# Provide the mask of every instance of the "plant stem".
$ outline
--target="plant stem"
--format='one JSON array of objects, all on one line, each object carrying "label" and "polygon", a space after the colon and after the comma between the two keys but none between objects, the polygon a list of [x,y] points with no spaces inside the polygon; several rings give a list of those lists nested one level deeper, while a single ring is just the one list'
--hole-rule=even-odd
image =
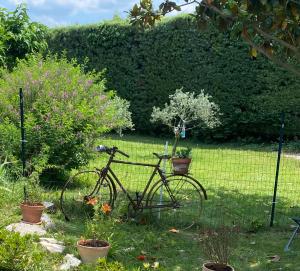
[{"label": "plant stem", "polygon": [[179,136],[180,138],[179,134],[177,135],[175,135],[175,139],[172,150],[172,157],[174,157],[176,152],[177,144],[178,146]]}]

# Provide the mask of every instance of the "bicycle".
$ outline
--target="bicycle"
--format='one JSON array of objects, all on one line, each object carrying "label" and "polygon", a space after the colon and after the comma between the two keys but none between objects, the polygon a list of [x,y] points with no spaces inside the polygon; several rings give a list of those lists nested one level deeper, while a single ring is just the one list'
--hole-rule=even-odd
[{"label": "bicycle", "polygon": [[[199,222],[200,217],[202,210],[203,198],[207,199],[206,189],[194,178],[188,175],[170,174],[165,174],[160,167],[162,160],[172,158],[167,155],[161,155],[153,153],[158,159],[157,164],[153,164],[116,160],[115,157],[117,153],[129,158],[129,155],[121,151],[116,147],[111,148],[99,145],[96,150],[101,153],[107,153],[109,156],[106,166],[101,169],[96,168],[93,170],[80,171],[69,179],[66,183],[61,193],[60,202],[60,208],[67,221],[83,215],[91,215],[91,211],[89,207],[89,203],[98,204],[101,206],[109,206],[112,210],[118,195],[117,185],[125,195],[129,201],[128,210],[129,217],[134,217],[145,210],[149,210],[152,216],[157,214],[159,220],[171,223],[173,227],[178,226],[188,228]],[[111,164],[123,164],[147,167],[152,167],[153,171],[141,194],[137,192],[133,198],[111,168]],[[160,180],[153,183],[153,179],[158,175]]]}]

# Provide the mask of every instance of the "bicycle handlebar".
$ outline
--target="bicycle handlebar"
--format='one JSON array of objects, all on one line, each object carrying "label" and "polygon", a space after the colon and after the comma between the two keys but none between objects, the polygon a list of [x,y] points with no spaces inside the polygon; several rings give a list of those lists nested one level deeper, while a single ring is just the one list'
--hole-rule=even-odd
[{"label": "bicycle handlebar", "polygon": [[156,153],[153,153],[153,156],[154,154],[157,158],[162,159],[167,159],[167,160],[171,158],[171,156],[169,155],[160,155]]},{"label": "bicycle handlebar", "polygon": [[112,154],[112,152],[117,152],[128,158],[130,158],[128,157],[130,156],[125,153],[121,151],[116,147],[109,148],[109,147],[102,145],[100,145],[96,147],[96,151],[101,152],[106,152],[108,154]]},{"label": "bicycle handlebar", "polygon": [[128,158],[130,158],[128,157],[130,156],[125,153],[117,149],[116,150],[117,152]]}]

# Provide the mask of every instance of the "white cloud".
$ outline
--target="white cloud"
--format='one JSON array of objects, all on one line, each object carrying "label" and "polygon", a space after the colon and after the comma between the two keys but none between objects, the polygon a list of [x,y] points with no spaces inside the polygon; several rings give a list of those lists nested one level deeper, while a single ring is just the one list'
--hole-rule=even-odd
[{"label": "white cloud", "polygon": [[97,22],[103,19],[108,19],[113,17],[113,15],[118,14],[125,17],[126,15],[123,11],[128,11],[138,0],[8,0],[9,4],[18,5],[25,2],[27,5],[30,17],[35,21],[39,21],[49,26],[54,26],[63,24],[86,23],[90,23]]},{"label": "white cloud", "polygon": [[85,12],[95,13],[100,12],[105,12],[113,10],[117,10],[121,8],[129,8],[131,5],[133,1],[108,0],[52,0],[57,6],[66,7],[67,7],[71,10],[74,15],[74,13]]},{"label": "white cloud", "polygon": [[18,5],[22,3],[26,3],[27,5],[40,6],[44,5],[46,2],[46,0],[9,0],[9,2],[11,2],[13,4]]},{"label": "white cloud", "polygon": [[63,26],[65,26],[69,24],[71,24],[64,20],[57,20],[54,18],[50,16],[46,15],[42,15],[38,16],[34,16],[34,21],[38,21],[41,22],[46,25],[50,27]]}]

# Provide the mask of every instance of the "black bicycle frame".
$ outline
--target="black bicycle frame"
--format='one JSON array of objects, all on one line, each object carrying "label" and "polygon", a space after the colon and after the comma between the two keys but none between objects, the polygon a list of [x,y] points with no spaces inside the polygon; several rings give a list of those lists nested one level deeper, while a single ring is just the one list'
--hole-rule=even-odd
[{"label": "black bicycle frame", "polygon": [[[164,174],[160,168],[161,161],[163,160],[163,157],[159,157],[159,160],[157,164],[151,164],[125,161],[119,160],[115,160],[114,157],[117,151],[113,151],[110,155],[109,161],[108,162],[106,166],[102,169],[101,173],[101,177],[99,181],[99,185],[100,184],[100,180],[103,180],[108,174],[109,172],[109,179],[110,179],[117,183],[122,190],[126,195],[132,205],[138,208],[141,204],[147,193],[152,181],[157,173],[158,173],[171,198],[173,203],[176,203],[175,197],[174,196],[171,191],[167,182],[166,183],[166,178]],[[120,164],[124,164],[136,166],[153,167],[154,169],[149,179],[143,192],[142,193],[141,197],[137,197],[137,201],[135,203],[135,201],[130,195],[126,189],[113,171],[110,167],[111,163]],[[168,207],[172,207],[173,205],[174,204],[170,205],[160,205],[159,208]],[[148,208],[146,207],[148,206],[143,206],[143,208]],[[149,208],[154,208],[156,207],[147,207]]]}]

